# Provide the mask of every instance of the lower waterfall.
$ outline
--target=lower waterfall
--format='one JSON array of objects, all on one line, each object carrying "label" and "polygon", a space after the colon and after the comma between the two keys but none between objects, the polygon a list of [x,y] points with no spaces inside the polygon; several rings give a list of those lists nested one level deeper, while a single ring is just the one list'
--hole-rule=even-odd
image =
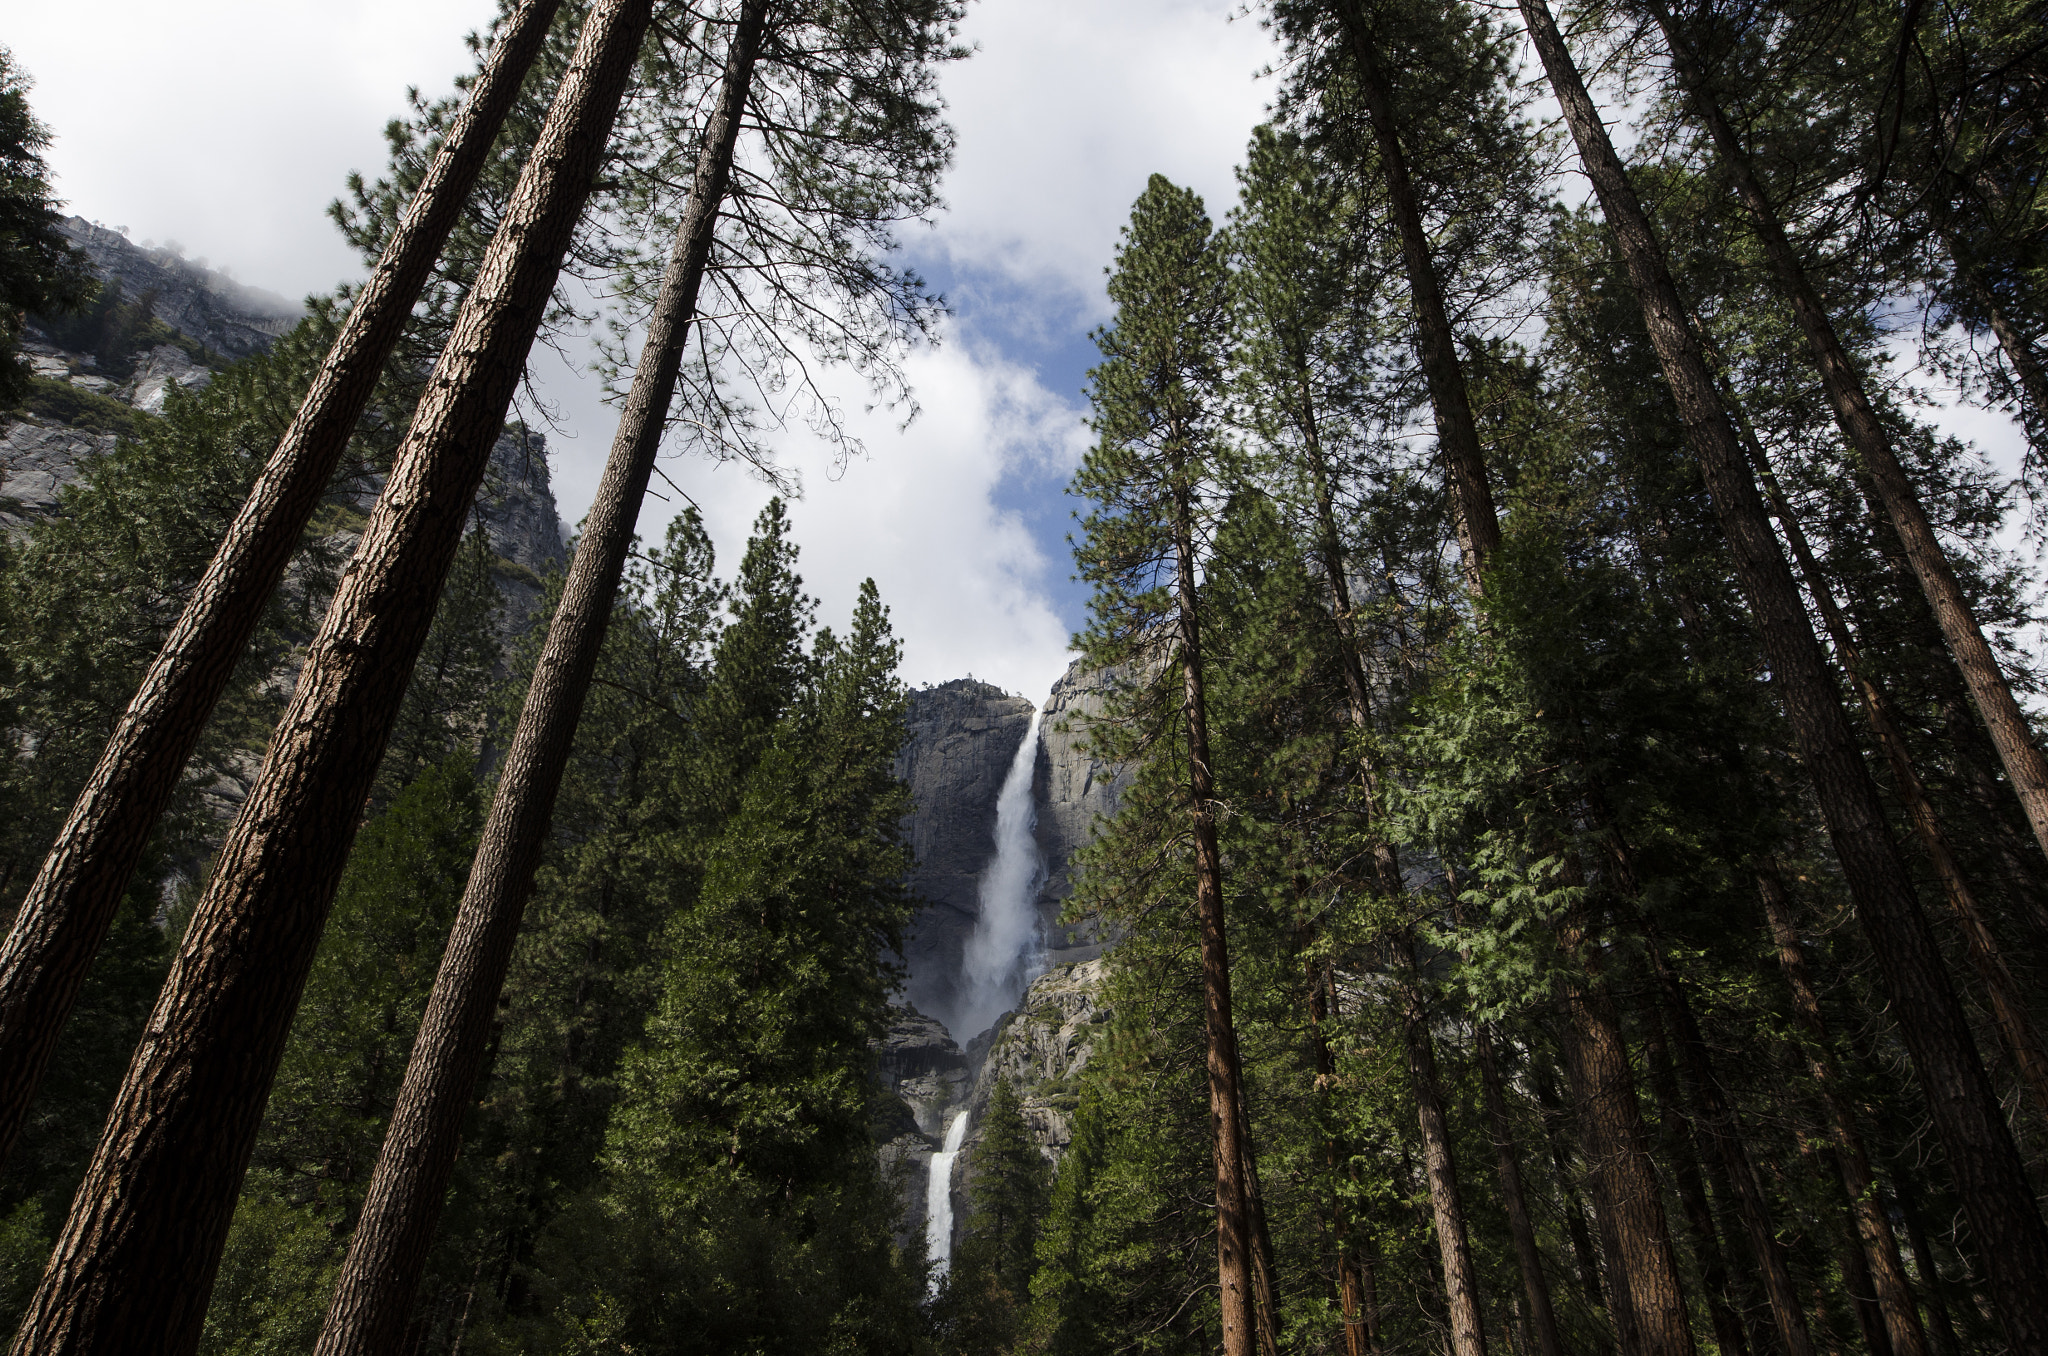
[{"label": "lower waterfall", "polygon": [[1038,971],[1034,964],[1041,949],[1035,898],[1044,872],[1035,835],[1036,814],[1033,793],[1042,711],[1034,710],[1026,733],[1008,771],[997,801],[996,854],[981,880],[978,916],[962,957],[962,997],[954,1036],[964,1042],[981,1032],[1012,1007]]},{"label": "lower waterfall", "polygon": [[934,1294],[939,1289],[949,1268],[953,1229],[951,1186],[952,1170],[965,1137],[969,1116],[969,1108],[963,1107],[955,1112],[947,1130],[942,1150],[934,1154],[930,1162],[927,1195],[927,1256],[931,1263],[930,1282]]}]

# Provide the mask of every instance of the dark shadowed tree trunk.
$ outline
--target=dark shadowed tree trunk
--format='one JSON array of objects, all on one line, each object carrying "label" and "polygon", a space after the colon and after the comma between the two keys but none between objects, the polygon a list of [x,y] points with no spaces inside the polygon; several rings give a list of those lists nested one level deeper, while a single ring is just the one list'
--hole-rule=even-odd
[{"label": "dark shadowed tree trunk", "polygon": [[1678,30],[1662,0],[1647,0],[1663,32],[1676,69],[1712,139],[1780,285],[1789,298],[1841,430],[1871,479],[2007,772],[2044,854],[2048,854],[2048,765],[1969,606],[1949,560],[1903,467],[1819,296],[1811,284],[1739,137],[1727,120],[1685,35]]},{"label": "dark shadowed tree trunk", "polygon": [[1858,1236],[1894,1356],[1929,1356],[1927,1338],[1907,1283],[1895,1236],[1883,1208],[1872,1167],[1836,1064],[1816,988],[1812,979],[1784,885],[1774,866],[1758,873],[1758,884],[1782,969],[1786,978],[1809,1072],[1821,1097]]},{"label": "dark shadowed tree trunk", "polygon": [[1565,1026],[1562,1041],[1594,1200],[1607,1246],[1614,1317],[1623,1356],[1692,1356],[1695,1350],[1657,1178],[1647,1150],[1645,1131],[1621,1024],[1601,976],[1599,959],[1575,915],[1562,928]]},{"label": "dark shadowed tree trunk", "polygon": [[593,182],[650,18],[651,0],[597,0],[547,119],[398,454],[388,482],[315,640],[260,777],[228,835],[14,1346],[17,1356],[152,1350],[182,1355],[195,1348],[224,1241],[268,1093],[371,782],[479,484]]},{"label": "dark shadowed tree trunk", "polygon": [[1481,1073],[1482,1091],[1502,1189],[1502,1204],[1507,1216],[1528,1309],[1527,1319],[1537,1356],[1563,1356],[1564,1349],[1557,1327],[1549,1283],[1545,1275],[1523,1181],[1519,1153],[1491,1029],[1482,1022],[1475,1029],[1475,1051]]},{"label": "dark shadowed tree trunk", "polygon": [[560,0],[524,0],[511,16],[370,278],[361,289],[308,392],[113,734],[30,888],[0,951],[0,1164],[10,1153],[87,973],[111,925],[143,849],[324,493],[545,37]]},{"label": "dark shadowed tree trunk", "polygon": [[1400,953],[1395,959],[1400,1016],[1411,1095],[1414,1099],[1423,1152],[1424,1168],[1441,1259],[1453,1356],[1485,1356],[1486,1348],[1477,1282],[1453,1149],[1439,1080],[1427,1007],[1415,972],[1413,935],[1405,932],[1392,941]]},{"label": "dark shadowed tree trunk", "polygon": [[1890,829],[1787,567],[1657,240],[1543,0],[1520,0],[1529,30],[1621,251],[1763,642],[1773,682],[1795,735],[1887,996],[1896,1011],[1913,1015],[1898,1028],[1913,1060],[1987,1271],[1987,1287],[2015,1352],[2048,1352],[2048,1296],[2038,1278],[2048,1274],[2048,1230]]},{"label": "dark shadowed tree trunk", "polygon": [[767,0],[746,0],[733,33],[715,111],[705,128],[691,191],[602,481],[585,525],[506,757],[462,902],[318,1345],[317,1356],[371,1356],[391,1349],[404,1327],[457,1158],[462,1127],[486,1053],[490,1026],[545,844],[556,798],[662,436],[724,195],[768,8]]}]

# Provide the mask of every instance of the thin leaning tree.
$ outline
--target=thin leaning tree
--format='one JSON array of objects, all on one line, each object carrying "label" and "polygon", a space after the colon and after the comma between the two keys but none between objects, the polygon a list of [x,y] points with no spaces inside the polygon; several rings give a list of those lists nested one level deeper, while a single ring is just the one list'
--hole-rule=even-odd
[{"label": "thin leaning tree", "polygon": [[501,27],[491,53],[349,313],[303,401],[122,718],[43,863],[0,949],[0,1164],[15,1143],[93,960],[100,950],[146,845],[301,540],[479,178],[559,8],[559,0],[523,0]]},{"label": "thin leaning tree", "polygon": [[1841,432],[1868,475],[1938,625],[2043,852],[2048,857],[2048,764],[1973,611],[1947,554],[1867,392],[1860,372],[1839,338],[1832,317],[1789,236],[1777,205],[1761,178],[1748,149],[1725,112],[1694,34],[1677,24],[1664,0],[1643,0],[1664,35],[1675,72],[1740,199],[1772,271],[1795,316]]},{"label": "thin leaning tree", "polygon": [[1984,1264],[1989,1296],[2015,1352],[2048,1352],[2048,1298],[2038,1280],[2048,1273],[2048,1229],[1929,926],[1791,573],[1647,213],[1638,199],[1556,23],[1543,0],[1520,0],[1520,9],[1620,251],[1763,644],[1775,688],[1794,734],[1886,995],[1903,1018],[1899,1024]]},{"label": "thin leaning tree", "polygon": [[301,992],[383,749],[486,467],[580,215],[607,156],[609,137],[651,19],[652,0],[601,0],[593,5],[550,112],[397,455],[391,475],[313,644],[258,781],[228,834],[46,1270],[14,1341],[15,1356],[149,1349],[180,1354],[195,1350],[240,1185]]},{"label": "thin leaning tree", "polygon": [[[732,18],[717,95],[700,135],[689,191],[605,471],[535,668],[454,926],[318,1346],[320,1356],[389,1351],[404,1330],[460,1147],[461,1129],[488,1051],[489,1030],[544,849],[554,805],[676,392],[686,347],[730,208],[736,153],[748,133],[770,163],[786,152],[811,150],[849,170],[882,159],[899,168],[890,196],[833,205],[868,224],[929,210],[947,146],[929,90],[934,63],[959,54],[950,39],[958,9],[948,0],[853,5],[821,24],[791,6],[744,0]],[[768,94],[814,85],[810,63],[827,50],[837,68],[859,77],[836,94],[852,116],[839,123],[836,145],[796,127],[783,146],[763,137]],[[934,304],[913,284],[840,298],[858,307],[883,298],[918,329]],[[835,291],[831,278],[814,281],[816,296]],[[744,244],[727,238],[721,247],[744,254]]]}]

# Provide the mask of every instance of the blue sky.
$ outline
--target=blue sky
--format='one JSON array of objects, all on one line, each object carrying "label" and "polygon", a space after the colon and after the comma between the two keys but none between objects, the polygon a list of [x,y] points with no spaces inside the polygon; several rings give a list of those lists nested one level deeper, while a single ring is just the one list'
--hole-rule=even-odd
[{"label": "blue sky", "polygon": [[[973,673],[1037,701],[1067,664],[1066,641],[1084,615],[1065,539],[1076,503],[1062,489],[1087,444],[1081,387],[1095,353],[1087,332],[1108,318],[1102,275],[1131,202],[1155,170],[1200,191],[1219,220],[1234,199],[1233,167],[1272,93],[1259,73],[1275,55],[1264,31],[1228,0],[974,0],[962,35],[979,50],[943,76],[959,146],[939,223],[905,233],[905,255],[947,294],[956,311],[941,348],[913,355],[908,365],[924,414],[905,431],[887,414],[854,419],[870,453],[835,475],[822,449],[799,435],[785,441],[806,489],[792,513],[807,579],[828,625],[844,621],[862,577],[873,575],[906,643],[905,677],[922,684]],[[37,82],[33,104],[58,135],[51,153],[60,192],[80,214],[225,265],[241,280],[294,296],[327,289],[361,270],[323,214],[352,168],[374,173],[384,161],[379,131],[413,84],[434,95],[470,64],[461,36],[490,16],[490,0],[258,0],[105,1],[19,8],[2,38]],[[551,458],[564,517],[573,524],[589,504],[614,422],[582,364],[537,355],[536,383],[558,418]],[[724,567],[732,568],[767,490],[733,469],[673,460],[662,469],[704,508]],[[1945,402],[1936,419],[2011,463],[2020,444],[2008,419]],[[657,540],[678,503],[650,499],[640,529]]]},{"label": "blue sky", "polygon": [[[922,684],[972,673],[1037,700],[1067,664],[1066,640],[1085,612],[1065,541],[1075,503],[1062,490],[1086,444],[1081,385],[1095,354],[1087,332],[1108,317],[1101,276],[1131,202],[1155,169],[1204,192],[1219,218],[1234,192],[1232,168],[1270,94],[1256,73],[1272,58],[1266,35],[1227,0],[976,0],[962,36],[979,50],[943,77],[959,148],[938,227],[905,233],[905,255],[945,292],[956,311],[942,347],[909,360],[923,415],[903,433],[888,415],[856,420],[869,452],[835,477],[820,449],[795,436],[786,442],[806,488],[792,511],[807,580],[829,625],[846,617],[861,577],[873,575],[906,643],[905,677]],[[189,0],[177,6],[111,0],[11,14],[4,40],[36,82],[33,106],[58,135],[50,157],[71,209],[141,240],[174,241],[248,282],[294,296],[327,289],[361,271],[322,213],[352,168],[374,173],[384,161],[379,131],[413,85],[436,95],[469,63],[460,39],[490,15],[490,0]],[[540,390],[559,418],[551,458],[564,517],[573,523],[589,502],[614,423],[591,375],[546,354],[533,363]],[[704,508],[724,567],[733,566],[767,490],[734,470],[677,460],[662,468]],[[657,539],[677,502],[649,501],[641,532]]]}]

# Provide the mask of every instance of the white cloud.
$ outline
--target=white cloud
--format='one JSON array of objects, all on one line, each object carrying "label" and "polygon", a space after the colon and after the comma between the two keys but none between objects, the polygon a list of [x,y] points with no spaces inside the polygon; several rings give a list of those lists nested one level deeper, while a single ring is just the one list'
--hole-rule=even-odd
[{"label": "white cloud", "polygon": [[[1252,77],[1273,50],[1254,20],[1232,18],[1233,0],[982,0],[970,7],[963,36],[981,49],[943,78],[960,149],[945,189],[951,209],[934,231],[908,234],[909,253],[944,270],[961,314],[946,348],[911,359],[922,418],[901,434],[886,414],[859,421],[871,454],[830,478],[822,450],[789,439],[790,457],[806,468],[806,497],[792,509],[806,573],[828,623],[842,626],[860,578],[874,576],[906,645],[906,676],[922,683],[973,673],[1037,699],[1067,663],[1068,624],[1052,600],[1071,567],[1057,526],[1066,516],[1058,488],[1084,446],[1070,357],[1106,313],[1101,274],[1131,203],[1155,169],[1202,192],[1219,219],[1236,195],[1232,170],[1268,94]],[[436,95],[472,63],[460,39],[494,13],[492,0],[196,0],[179,6],[112,0],[25,8],[11,15],[5,40],[37,82],[33,106],[58,135],[51,153],[60,192],[80,214],[225,265],[242,281],[292,295],[327,289],[361,269],[322,213],[352,169],[374,174],[384,162],[381,128],[414,84]],[[545,352],[534,363],[539,393],[559,421],[551,442],[558,499],[570,523],[587,511],[615,423],[590,374]],[[670,462],[664,466],[706,509],[728,571],[766,490],[736,470]],[[675,505],[650,500],[641,531],[656,540]],[[1067,368],[1043,373],[1025,364],[1048,355]]]},{"label": "white cloud", "polygon": [[[910,367],[925,413],[904,432],[887,411],[853,415],[848,424],[869,449],[835,474],[826,449],[807,436],[784,439],[789,461],[801,474],[806,493],[790,510],[808,591],[821,600],[821,620],[843,632],[862,578],[872,577],[906,646],[903,676],[912,683],[939,682],[970,673],[1037,701],[1066,666],[1067,629],[1044,596],[1048,573],[1067,567],[1035,540],[1018,515],[995,507],[994,492],[1005,474],[1066,476],[1086,446],[1078,411],[1047,393],[1029,372],[988,351],[957,344],[915,354]],[[665,473],[702,508],[725,576],[735,569],[754,517],[772,491],[737,468],[678,458],[662,462]],[[652,537],[675,506],[649,505],[642,531]]]}]

